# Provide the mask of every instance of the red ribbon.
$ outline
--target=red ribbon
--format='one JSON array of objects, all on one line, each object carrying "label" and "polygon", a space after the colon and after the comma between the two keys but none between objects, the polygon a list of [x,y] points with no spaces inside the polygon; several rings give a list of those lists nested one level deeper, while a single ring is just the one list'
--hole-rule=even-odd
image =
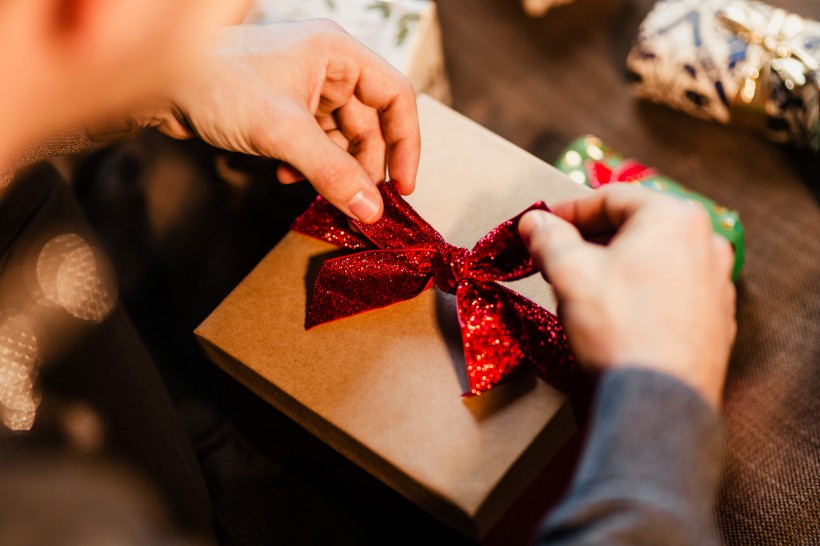
[{"label": "red ribbon", "polygon": [[[450,245],[401,197],[396,182],[386,182],[380,186],[384,204],[384,215],[378,222],[370,225],[351,220],[320,196],[294,223],[293,230],[359,252],[326,260],[318,275],[306,322],[307,328],[411,299],[432,286],[456,296],[458,319],[462,335],[470,393],[479,394],[491,388],[524,363],[535,366],[554,386],[565,389],[571,387],[569,377],[578,374],[577,366],[557,317],[528,299],[496,282],[518,280],[538,271],[517,231],[518,221],[525,212],[536,209],[549,211],[542,201],[494,229],[469,250]],[[360,233],[350,229],[351,223]]]}]

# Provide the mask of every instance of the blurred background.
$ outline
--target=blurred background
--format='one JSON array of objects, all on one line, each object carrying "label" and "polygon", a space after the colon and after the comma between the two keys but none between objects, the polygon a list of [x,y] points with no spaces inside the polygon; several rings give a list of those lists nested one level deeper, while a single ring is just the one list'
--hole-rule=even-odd
[{"label": "blurred background", "polygon": [[[436,5],[443,57],[424,60],[431,73],[411,65],[407,56],[419,18],[396,15],[396,41],[385,54],[414,74],[429,92],[463,114],[547,162],[555,163],[564,148],[577,137],[589,133],[739,213],[746,228],[746,266],[738,285],[738,338],[732,361],[725,406],[729,456],[716,514],[725,544],[808,544],[818,536],[817,515],[820,511],[820,366],[820,289],[818,192],[820,188],[820,155],[773,143],[753,132],[698,119],[656,104],[636,100],[629,88],[625,60],[642,21],[654,3],[649,0],[576,0],[531,18],[516,0],[439,0]],[[43,277],[59,285],[59,269],[48,270],[49,259],[94,264],[103,279],[116,277],[119,286],[94,285],[78,305],[65,290],[53,289],[62,305],[132,340],[131,355],[102,355],[98,358],[146,358],[155,361],[192,442],[222,526],[232,530],[222,539],[231,544],[361,544],[470,543],[393,492],[246,390],[202,357],[191,332],[277,242],[316,195],[306,183],[283,186],[275,180],[276,162],[217,151],[197,141],[175,141],[146,130],[135,141],[99,147],[81,156],[55,162],[93,230],[70,227],[72,237],[56,240],[50,248],[56,258],[41,257]],[[566,487],[583,435],[581,430],[486,538],[485,543],[512,546],[527,543],[538,520]],[[91,411],[66,401],[74,418],[48,418],[61,408],[40,408],[35,426],[50,430],[49,441],[79,452],[93,452],[105,432]],[[772,4],[820,20],[820,4],[815,0],[771,0]],[[259,23],[274,17],[262,1],[249,17]],[[44,388],[61,383],[59,370],[43,370]],[[74,359],[101,349],[90,346],[75,349]],[[135,326],[105,326],[108,321],[128,322],[123,309]],[[334,0],[327,8],[345,10],[344,0]],[[541,4],[533,2],[529,11],[540,14]],[[106,258],[86,261],[99,250]]]}]

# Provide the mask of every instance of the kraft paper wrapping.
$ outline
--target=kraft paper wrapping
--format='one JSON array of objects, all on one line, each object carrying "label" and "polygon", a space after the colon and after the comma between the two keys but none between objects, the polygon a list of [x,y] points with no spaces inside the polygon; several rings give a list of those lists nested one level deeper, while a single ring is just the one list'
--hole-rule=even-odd
[{"label": "kraft paper wrapping", "polygon": [[[259,395],[341,453],[426,510],[472,538],[483,536],[577,428],[567,399],[534,375],[525,373],[479,397],[462,397],[466,384],[462,349],[453,297],[431,289],[410,301],[305,330],[307,300],[322,261],[340,251],[334,246],[291,231],[196,330],[197,337],[211,359]],[[552,202],[589,191],[543,162],[424,95],[419,100],[423,148],[417,190],[407,199],[450,243],[470,247],[493,227],[541,199]],[[554,298],[547,284],[537,275],[509,285],[554,312]]]}]

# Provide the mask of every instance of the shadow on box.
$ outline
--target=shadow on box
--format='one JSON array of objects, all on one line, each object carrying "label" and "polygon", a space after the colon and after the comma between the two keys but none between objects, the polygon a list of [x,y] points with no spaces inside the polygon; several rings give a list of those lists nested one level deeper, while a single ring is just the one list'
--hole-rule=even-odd
[{"label": "shadow on box", "polygon": [[[502,408],[534,387],[535,378],[533,374],[523,370],[518,370],[501,384],[479,397],[473,396],[463,396],[463,402],[479,421]],[[442,292],[434,287],[429,289],[435,291],[435,300],[436,320],[444,336],[451,339],[461,339],[461,331],[458,322],[455,296]],[[323,264],[327,260],[356,253],[345,248],[310,257],[305,279],[306,301],[305,324],[312,301],[316,280]],[[459,344],[450,344],[448,347],[450,360],[463,394],[470,390],[463,353]]]}]

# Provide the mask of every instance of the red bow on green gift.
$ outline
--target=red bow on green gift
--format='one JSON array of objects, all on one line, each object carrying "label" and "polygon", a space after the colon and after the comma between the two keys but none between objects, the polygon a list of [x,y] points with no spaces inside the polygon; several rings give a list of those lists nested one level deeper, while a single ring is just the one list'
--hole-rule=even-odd
[{"label": "red bow on green gift", "polygon": [[639,182],[655,175],[655,171],[633,160],[627,159],[622,162],[618,167],[614,169],[602,161],[595,161],[587,162],[586,167],[589,179],[589,184],[594,190],[604,185],[616,182],[625,183]]},{"label": "red bow on green gift", "polygon": [[[491,388],[523,363],[532,365],[557,387],[567,389],[580,383],[568,378],[578,372],[576,362],[570,351],[562,326],[553,314],[495,281],[512,281],[536,273],[537,269],[517,231],[519,215],[495,228],[470,250],[450,245],[400,196],[396,182],[385,182],[380,187],[385,206],[382,220],[370,225],[350,220],[321,197],[293,224],[294,230],[359,252],[325,261],[317,277],[306,323],[307,328],[411,299],[432,286],[456,296],[458,319],[462,336],[470,393],[479,394]],[[527,210],[549,210],[540,201]],[[349,221],[361,232],[350,230]]]}]

